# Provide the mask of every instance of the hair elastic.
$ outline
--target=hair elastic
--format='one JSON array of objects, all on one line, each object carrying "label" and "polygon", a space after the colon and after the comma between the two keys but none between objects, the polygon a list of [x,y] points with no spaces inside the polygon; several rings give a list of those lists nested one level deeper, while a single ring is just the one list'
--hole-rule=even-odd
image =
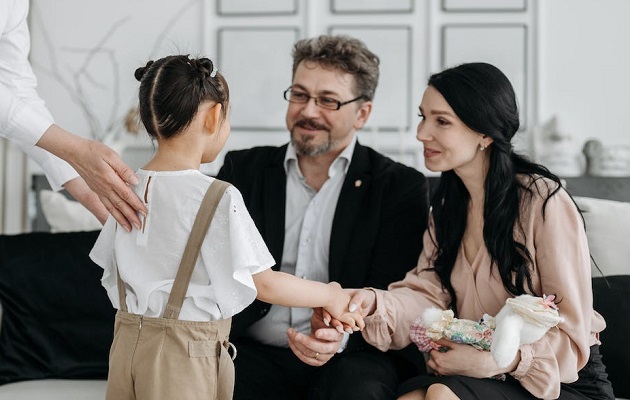
[{"label": "hair elastic", "polygon": [[213,78],[215,77],[218,71],[218,68],[217,67],[213,65],[213,69],[211,73],[210,72],[210,77]]}]

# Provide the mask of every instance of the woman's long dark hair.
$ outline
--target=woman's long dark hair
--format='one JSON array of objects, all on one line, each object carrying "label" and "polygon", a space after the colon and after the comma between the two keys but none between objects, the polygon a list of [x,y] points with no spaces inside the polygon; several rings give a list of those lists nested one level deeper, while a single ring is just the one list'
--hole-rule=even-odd
[{"label": "woman's long dark hair", "polygon": [[[493,142],[489,148],[489,167],[484,186],[485,193],[483,238],[493,263],[492,268],[497,268],[506,290],[514,295],[534,292],[531,275],[532,257],[526,246],[525,233],[519,219],[522,202],[530,201],[537,181],[544,176],[557,184],[549,189],[543,207],[543,216],[547,200],[561,188],[560,179],[546,168],[529,160],[513,151],[511,140],[520,125],[515,93],[508,79],[498,68],[486,63],[467,63],[430,76],[428,84],[440,92],[462,122],[474,131],[492,138]],[[436,250],[434,268],[445,288],[451,296],[451,307],[457,314],[457,300],[450,278],[466,227],[467,213],[470,196],[461,180],[453,170],[442,172],[439,186],[431,202],[434,221]],[[532,181],[527,185],[517,178],[517,174],[532,176]],[[523,242],[519,242],[515,237],[515,228],[521,232]]]}]

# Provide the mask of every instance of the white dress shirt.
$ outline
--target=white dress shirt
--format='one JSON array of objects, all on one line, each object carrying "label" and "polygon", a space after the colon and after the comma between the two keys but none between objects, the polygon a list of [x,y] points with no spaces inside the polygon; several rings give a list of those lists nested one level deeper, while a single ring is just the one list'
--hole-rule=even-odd
[{"label": "white dress shirt", "polygon": [[28,59],[30,48],[30,36],[27,24],[27,18],[29,7],[29,0],[0,0],[0,136],[5,137],[15,143],[36,162],[41,166],[54,190],[60,190],[61,186],[78,175],[69,164],[48,152],[36,146],[42,135],[54,122],[50,113],[36,91],[37,82]]},{"label": "white dress shirt", "polygon": [[[126,288],[126,301],[129,312],[150,317],[162,317],[188,239],[196,216],[207,189],[214,179],[196,170],[170,171],[148,171],[140,169],[136,173],[141,182],[134,186],[135,193],[144,201],[148,211],[141,230],[127,232],[123,229],[116,229],[116,221],[110,216],[102,230],[90,254],[91,259],[104,269],[102,283],[114,307],[119,309],[116,268],[116,262]],[[255,300],[257,292],[252,275],[272,267],[275,263],[247,210],[240,192],[234,187],[229,187],[220,201],[200,251],[181,311],[179,319],[190,321],[205,321],[229,318],[242,310]]]},{"label": "white dress shirt", "polygon": [[[308,183],[300,170],[294,147],[289,143],[284,163],[287,178],[286,185],[285,235],[280,270],[302,278],[326,283],[329,282],[329,254],[331,230],[338,199],[355,148],[356,135],[352,141],[331,164],[328,171],[328,178],[319,191],[315,191]],[[267,315],[252,325],[247,332],[249,336],[264,344],[283,347],[288,347],[287,329],[291,327],[307,335],[310,333],[310,321],[312,309],[273,305]]]}]

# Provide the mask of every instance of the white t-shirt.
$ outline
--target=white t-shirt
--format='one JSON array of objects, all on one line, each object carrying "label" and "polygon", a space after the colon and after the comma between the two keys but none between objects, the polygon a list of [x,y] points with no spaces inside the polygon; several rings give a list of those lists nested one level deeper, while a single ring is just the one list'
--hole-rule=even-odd
[{"label": "white t-shirt", "polygon": [[[102,282],[114,307],[119,308],[115,259],[126,287],[126,300],[129,313],[153,317],[162,317],[193,223],[207,189],[214,179],[196,170],[172,171],[148,171],[140,169],[136,172],[141,182],[134,186],[135,193],[145,202],[148,213],[141,230],[134,229],[130,234],[121,228],[116,229],[116,221],[110,216],[102,230],[90,254],[91,259],[104,269]],[[257,293],[252,275],[271,267],[275,263],[247,210],[240,193],[235,187],[229,187],[220,202],[202,246],[179,317],[180,320],[201,321],[224,319],[235,315],[254,301]]]}]

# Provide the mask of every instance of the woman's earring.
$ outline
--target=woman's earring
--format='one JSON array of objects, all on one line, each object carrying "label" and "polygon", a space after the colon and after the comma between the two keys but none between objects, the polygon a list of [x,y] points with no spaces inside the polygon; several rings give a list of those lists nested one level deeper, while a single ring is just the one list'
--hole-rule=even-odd
[{"label": "woman's earring", "polygon": [[482,144],[480,144],[479,147],[479,151],[484,151],[486,147],[487,146],[485,146]]}]

